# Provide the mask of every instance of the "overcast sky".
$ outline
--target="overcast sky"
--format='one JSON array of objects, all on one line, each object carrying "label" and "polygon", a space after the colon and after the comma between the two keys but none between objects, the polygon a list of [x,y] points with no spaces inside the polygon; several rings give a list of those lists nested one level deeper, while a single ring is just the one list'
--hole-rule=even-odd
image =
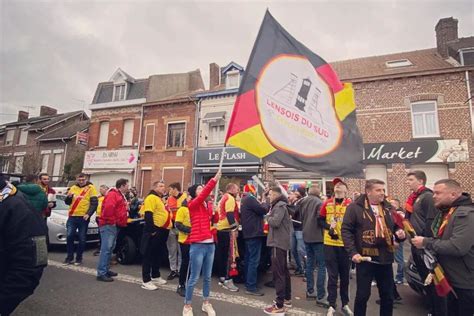
[{"label": "overcast sky", "polygon": [[51,105],[63,112],[88,108],[98,82],[109,80],[118,66],[136,78],[145,78],[152,74],[186,72],[199,68],[208,87],[209,62],[215,62],[224,67],[232,60],[245,67],[266,8],[292,35],[326,60],[331,61],[436,47],[434,27],[440,18],[453,16],[459,20],[459,37],[474,36],[474,2],[470,0],[420,1],[291,1],[123,1],[20,1],[0,0],[0,123],[16,120],[17,110],[29,110],[32,115],[38,114],[40,105]]}]

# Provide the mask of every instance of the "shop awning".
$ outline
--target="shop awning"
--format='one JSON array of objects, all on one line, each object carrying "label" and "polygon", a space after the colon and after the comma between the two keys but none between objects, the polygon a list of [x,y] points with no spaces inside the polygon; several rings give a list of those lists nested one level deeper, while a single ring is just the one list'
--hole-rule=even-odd
[{"label": "shop awning", "polygon": [[130,173],[134,172],[134,169],[83,169],[82,172],[89,175],[96,174],[107,173],[105,174],[112,173]]},{"label": "shop awning", "polygon": [[221,111],[219,112],[214,112],[208,113],[203,117],[202,121],[205,122],[216,122],[222,120],[224,120],[226,112],[225,111]]}]

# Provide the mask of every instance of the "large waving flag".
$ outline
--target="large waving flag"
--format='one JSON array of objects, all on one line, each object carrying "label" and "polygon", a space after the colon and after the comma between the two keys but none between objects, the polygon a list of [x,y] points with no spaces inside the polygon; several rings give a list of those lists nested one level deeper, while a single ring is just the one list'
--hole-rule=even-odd
[{"label": "large waving flag", "polygon": [[348,83],[341,83],[331,66],[290,35],[267,11],[252,51],[233,111],[226,137],[226,144],[231,144],[267,161],[303,170],[312,171],[328,176],[363,177],[363,167],[362,160],[363,144],[356,124],[355,105],[352,85]]}]

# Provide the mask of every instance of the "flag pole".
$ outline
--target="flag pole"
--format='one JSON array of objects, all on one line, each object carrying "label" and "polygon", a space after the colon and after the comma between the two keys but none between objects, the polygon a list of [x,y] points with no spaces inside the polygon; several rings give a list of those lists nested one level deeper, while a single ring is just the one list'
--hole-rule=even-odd
[{"label": "flag pole", "polygon": [[[222,168],[225,154],[226,149],[226,145],[225,143],[223,147],[221,153],[220,160],[218,168],[218,172],[222,172]],[[214,199],[213,203],[214,209],[214,213],[216,210],[218,193],[219,189],[219,180],[216,184],[214,194]]]}]

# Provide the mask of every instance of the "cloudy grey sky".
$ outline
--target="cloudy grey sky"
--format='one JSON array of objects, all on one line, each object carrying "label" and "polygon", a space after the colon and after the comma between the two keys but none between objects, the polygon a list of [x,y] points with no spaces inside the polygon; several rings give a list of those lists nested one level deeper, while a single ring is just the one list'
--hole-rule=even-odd
[{"label": "cloudy grey sky", "polygon": [[91,101],[98,81],[107,81],[119,66],[135,78],[147,77],[152,74],[190,71],[200,68],[207,86],[209,62],[216,62],[223,67],[232,60],[245,67],[266,7],[281,24],[300,41],[325,59],[330,61],[435,47],[434,26],[440,18],[452,16],[459,19],[459,37],[473,36],[474,26],[474,2],[469,0],[421,1],[396,0],[376,1],[243,1],[112,1],[108,0],[80,1],[0,0],[0,123],[15,120],[17,111],[29,109],[34,116],[41,105],[51,105],[58,108],[61,112],[87,108]]}]

